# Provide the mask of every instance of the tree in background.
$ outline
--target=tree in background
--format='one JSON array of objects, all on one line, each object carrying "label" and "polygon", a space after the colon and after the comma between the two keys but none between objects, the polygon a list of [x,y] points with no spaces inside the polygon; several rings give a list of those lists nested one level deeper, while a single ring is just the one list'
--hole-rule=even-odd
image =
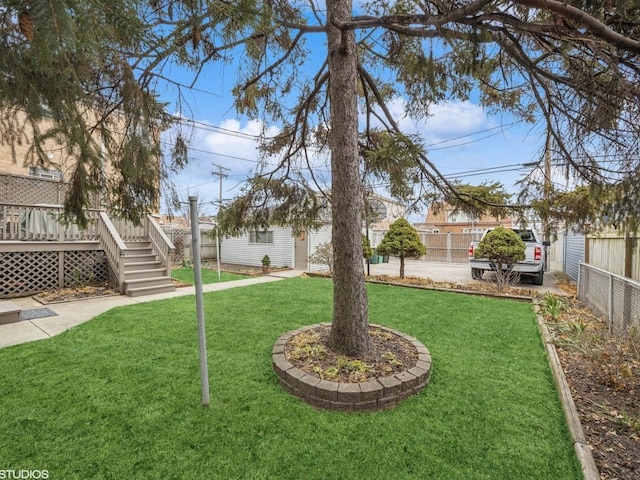
[{"label": "tree in background", "polygon": [[389,255],[399,257],[400,261],[400,278],[404,278],[405,258],[418,258],[426,253],[426,246],[421,242],[416,230],[406,219],[400,218],[390,225],[389,229],[376,249],[376,252],[380,255],[385,256]]},{"label": "tree in background", "polygon": [[373,249],[372,249],[368,238],[363,234],[362,237],[362,257],[365,259],[369,259],[373,254]]},{"label": "tree in background", "polygon": [[[565,165],[568,174],[597,185],[617,184],[624,198],[636,199],[640,182],[640,121],[640,11],[633,2],[533,0],[371,1],[354,8],[352,0],[326,0],[326,9],[318,9],[315,1],[253,0],[214,2],[190,0],[87,2],[72,0],[10,0],[0,9],[0,67],[0,106],[21,108],[30,119],[38,119],[50,108],[55,127],[47,133],[80,152],[81,164],[73,176],[73,189],[65,204],[80,217],[89,193],[100,185],[96,169],[99,148],[86,137],[91,129],[109,130],[105,121],[118,110],[131,126],[126,142],[115,147],[122,153],[116,166],[123,176],[113,187],[113,194],[123,196],[120,211],[135,218],[145,200],[152,200],[159,169],[151,167],[154,154],[145,142],[148,126],[165,117],[154,91],[159,86],[173,85],[182,99],[180,83],[173,81],[170,69],[176,64],[192,69],[195,83],[204,72],[215,76],[214,67],[238,69],[234,91],[238,113],[279,126],[279,135],[263,139],[264,161],[254,175],[263,181],[253,182],[234,211],[236,228],[254,229],[275,222],[312,223],[319,209],[304,211],[282,197],[283,191],[309,198],[322,189],[331,207],[334,254],[334,300],[330,345],[342,354],[359,355],[369,351],[367,299],[361,262],[362,194],[362,161],[371,163],[368,170],[384,179],[391,193],[410,206],[451,197],[469,205],[498,208],[491,200],[461,194],[430,159],[421,139],[400,130],[401,117],[428,118],[433,105],[448,99],[467,99],[476,92],[486,109],[508,112],[521,121],[540,124],[554,141],[556,158]],[[179,138],[171,149],[178,166],[188,158],[188,145]],[[329,158],[330,176],[319,179],[318,153]],[[640,202],[629,200],[622,204],[627,215],[640,216]],[[98,118],[88,126],[79,119],[86,109],[96,109]],[[8,124],[3,139],[19,136],[20,129]],[[268,192],[276,192],[287,208],[278,210]],[[317,62],[310,52],[327,54]]]},{"label": "tree in background", "polygon": [[327,265],[329,270],[329,274],[332,274],[333,268],[333,250],[331,242],[323,242],[318,245],[315,250],[306,260],[310,263],[322,265]]},{"label": "tree in background", "polygon": [[488,259],[494,270],[496,275],[496,284],[498,292],[501,292],[505,286],[512,282],[512,278],[513,268],[516,263],[525,259],[526,246],[518,234],[512,230],[501,226],[498,226],[487,233],[480,242],[478,246],[474,251],[474,258],[482,259],[480,258]]},{"label": "tree in background", "polygon": [[[331,275],[333,271],[333,248],[331,242],[323,242],[317,246],[313,254],[308,257],[307,261],[311,263],[323,265],[327,265]],[[370,258],[373,253],[373,250],[370,245],[369,241],[363,233],[362,238],[362,258],[366,259]]]}]

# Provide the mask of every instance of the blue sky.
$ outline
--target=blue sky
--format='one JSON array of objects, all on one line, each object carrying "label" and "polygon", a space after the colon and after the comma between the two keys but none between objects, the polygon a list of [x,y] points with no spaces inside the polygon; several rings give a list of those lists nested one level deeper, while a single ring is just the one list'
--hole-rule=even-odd
[{"label": "blue sky", "polygon": [[[521,165],[539,160],[544,139],[539,127],[514,123],[512,119],[505,119],[490,115],[481,107],[471,102],[451,102],[433,106],[431,118],[426,119],[403,119],[400,123],[403,131],[420,133],[428,150],[429,157],[443,174],[449,178],[472,184],[500,181],[508,191],[517,192],[516,182],[532,169]],[[198,196],[203,214],[214,215],[217,209],[214,204],[219,196],[219,177],[211,173],[218,170],[217,165],[221,166],[227,177],[222,180],[222,199],[229,199],[238,194],[242,185],[248,174],[257,167],[256,137],[261,132],[262,124],[259,120],[240,118],[228,106],[231,102],[227,99],[218,99],[202,92],[192,110],[192,119],[197,122],[192,130],[190,163],[183,171],[172,178],[184,202],[190,194]],[[378,193],[385,195],[385,188],[378,188]],[[274,134],[279,130],[273,125],[270,129]]]},{"label": "blue sky", "polygon": [[[474,101],[451,101],[432,106],[429,119],[413,119],[404,116],[402,100],[399,99],[390,106],[405,133],[419,133],[427,147],[429,157],[441,172],[450,179],[475,184],[500,181],[508,191],[517,192],[516,182],[532,169],[521,165],[540,160],[544,143],[543,126],[519,123],[507,115],[491,115]],[[183,88],[184,101],[180,107],[172,103],[173,112],[194,121],[192,132],[190,163],[183,171],[172,177],[182,201],[186,203],[189,195],[198,195],[201,214],[214,215],[220,189],[218,176],[211,174],[221,166],[227,177],[223,179],[222,198],[227,201],[239,193],[245,179],[257,166],[256,138],[264,127],[261,120],[238,116],[233,108],[230,88],[236,77],[235,66],[228,65],[221,70],[217,67],[202,72],[192,90]],[[173,80],[185,85],[191,85],[193,74],[176,69],[169,73]],[[321,177],[329,181],[327,166],[318,168]],[[173,100],[176,91],[172,88],[165,91],[165,98]],[[278,132],[278,125],[266,125],[270,135]],[[419,221],[426,213],[426,209],[412,217],[411,221]],[[386,192],[382,186],[377,192],[385,196]],[[172,142],[167,136],[165,147]]]}]

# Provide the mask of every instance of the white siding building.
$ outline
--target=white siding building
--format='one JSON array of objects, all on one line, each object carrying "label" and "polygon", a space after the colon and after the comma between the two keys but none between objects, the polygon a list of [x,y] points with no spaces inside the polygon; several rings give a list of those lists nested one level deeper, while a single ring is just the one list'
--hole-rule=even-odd
[{"label": "white siding building", "polygon": [[[307,259],[321,243],[331,242],[331,224],[326,223],[316,231],[310,230],[294,238],[291,227],[281,227],[273,226],[263,231],[252,231],[238,237],[223,238],[221,242],[221,261],[225,263],[254,266],[261,266],[261,262],[264,255],[269,255],[272,267],[288,267],[306,271],[318,271],[329,270],[326,265],[308,263]],[[373,196],[376,201],[375,210],[378,215],[374,220],[378,224],[387,225],[404,215],[406,209],[392,200],[381,196]],[[373,223],[370,227],[370,234],[373,234]],[[329,217],[329,212],[324,213]],[[363,228],[363,234],[367,230]]]}]

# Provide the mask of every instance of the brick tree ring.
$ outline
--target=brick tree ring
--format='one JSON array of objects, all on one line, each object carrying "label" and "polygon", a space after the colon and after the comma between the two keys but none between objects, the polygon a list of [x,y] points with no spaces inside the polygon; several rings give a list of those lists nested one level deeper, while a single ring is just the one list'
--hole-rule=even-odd
[{"label": "brick tree ring", "polygon": [[322,409],[341,411],[376,411],[391,408],[407,397],[418,394],[429,381],[432,362],[428,349],[416,339],[399,331],[378,325],[370,325],[370,328],[385,332],[409,343],[415,350],[415,365],[407,365],[400,370],[385,376],[381,376],[361,382],[353,381],[336,381],[321,378],[319,375],[297,368],[287,356],[288,345],[298,336],[331,326],[328,322],[304,327],[286,333],[279,337],[272,348],[272,366],[279,378],[280,385],[287,391],[313,406]]}]

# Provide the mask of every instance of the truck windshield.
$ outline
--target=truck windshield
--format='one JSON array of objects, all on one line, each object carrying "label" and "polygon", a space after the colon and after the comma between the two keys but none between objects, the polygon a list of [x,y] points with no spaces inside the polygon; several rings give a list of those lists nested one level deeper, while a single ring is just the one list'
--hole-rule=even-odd
[{"label": "truck windshield", "polygon": [[513,231],[519,235],[523,242],[533,242],[535,241],[535,237],[532,231],[530,230],[525,230],[513,229]]}]

